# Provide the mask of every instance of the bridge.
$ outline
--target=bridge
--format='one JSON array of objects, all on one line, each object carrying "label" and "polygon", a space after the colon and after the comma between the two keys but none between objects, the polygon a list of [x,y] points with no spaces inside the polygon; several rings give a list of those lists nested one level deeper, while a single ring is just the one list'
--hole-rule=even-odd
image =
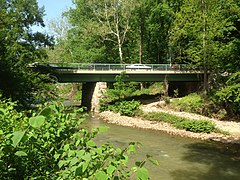
[{"label": "bridge", "polygon": [[140,64],[134,66],[129,64],[93,64],[71,63],[51,63],[49,64],[32,64],[31,68],[37,69],[37,71],[48,73],[52,75],[56,80],[57,82],[62,83],[85,82],[115,82],[115,78],[123,72],[125,72],[127,76],[123,81],[130,82],[130,81],[139,82],[160,82],[166,80],[170,82],[201,82],[203,79],[203,72],[196,70],[191,70],[188,65],[178,64],[174,65],[166,64],[152,64],[138,65]]},{"label": "bridge", "polygon": [[189,93],[198,90],[203,79],[203,72],[197,70],[193,70],[188,66],[184,65],[154,64],[137,65],[123,64],[90,64],[68,63],[56,63],[44,64],[34,63],[28,66],[38,72],[48,74],[53,77],[54,80],[60,83],[82,83],[82,98],[81,105],[87,107],[88,111],[92,109],[92,107],[96,107],[94,102],[98,102],[100,98],[94,95],[95,94],[101,92],[101,88],[99,88],[99,82],[107,82],[111,83],[116,81],[116,76],[121,74],[123,71],[128,76],[122,81],[129,82],[131,81],[136,82],[167,82],[169,87],[168,90],[169,93],[174,92],[175,88],[179,90],[179,94],[182,93]]}]

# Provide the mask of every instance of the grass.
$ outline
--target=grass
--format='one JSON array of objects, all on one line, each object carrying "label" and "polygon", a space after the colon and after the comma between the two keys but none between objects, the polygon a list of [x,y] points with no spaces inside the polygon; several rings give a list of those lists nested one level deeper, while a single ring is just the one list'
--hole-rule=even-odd
[{"label": "grass", "polygon": [[144,114],[143,117],[145,120],[156,121],[166,122],[171,124],[175,127],[181,129],[185,129],[186,131],[197,132],[203,132],[207,133],[214,132],[219,132],[219,131],[215,126],[215,124],[208,120],[194,120],[186,118],[180,117],[170,114],[162,112],[152,112],[150,113]]}]

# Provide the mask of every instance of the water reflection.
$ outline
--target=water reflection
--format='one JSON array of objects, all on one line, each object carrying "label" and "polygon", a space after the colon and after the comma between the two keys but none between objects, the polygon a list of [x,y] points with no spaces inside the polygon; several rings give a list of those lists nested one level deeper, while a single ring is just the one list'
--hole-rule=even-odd
[{"label": "water reflection", "polygon": [[240,150],[238,145],[226,145],[214,143],[193,143],[184,146],[187,150],[182,159],[184,162],[194,163],[196,162],[208,168],[199,168],[195,169],[193,168],[185,170],[177,170],[171,173],[173,177],[173,179],[180,180],[186,179],[186,175],[190,179],[195,179],[204,180],[208,179],[231,180],[240,180],[240,153],[239,155]]},{"label": "water reflection", "polygon": [[190,180],[235,180],[240,179],[240,145],[226,145],[218,143],[208,142],[175,136],[171,136],[163,132],[138,129],[107,124],[100,119],[96,118],[91,118],[86,122],[85,127],[94,128],[101,126],[108,126],[109,130],[106,132],[99,135],[95,140],[100,144],[108,142],[113,144],[117,147],[126,147],[131,142],[140,142],[142,145],[137,154],[130,157],[131,163],[145,159],[147,153],[149,154],[159,161],[159,167],[147,162],[146,166],[149,170],[151,179],[156,180],[162,179],[165,180]]}]

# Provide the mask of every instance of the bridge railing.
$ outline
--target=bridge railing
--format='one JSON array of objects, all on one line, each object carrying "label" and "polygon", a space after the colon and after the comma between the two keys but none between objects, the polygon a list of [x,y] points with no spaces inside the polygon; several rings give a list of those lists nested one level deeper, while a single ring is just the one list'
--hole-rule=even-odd
[{"label": "bridge railing", "polygon": [[136,68],[127,68],[132,64],[102,64],[94,63],[90,64],[78,63],[50,63],[49,66],[55,68],[63,70],[65,69],[67,70],[71,69],[76,70],[81,70],[104,71],[125,71],[140,70],[159,71],[185,71],[189,70],[189,66],[188,66],[184,64],[171,64],[173,65],[167,64],[142,64],[146,67],[139,68],[135,67]]}]

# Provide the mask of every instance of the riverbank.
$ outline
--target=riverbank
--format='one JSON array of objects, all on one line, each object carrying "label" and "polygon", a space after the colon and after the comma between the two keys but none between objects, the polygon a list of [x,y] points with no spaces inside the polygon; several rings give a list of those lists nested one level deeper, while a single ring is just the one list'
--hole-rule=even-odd
[{"label": "riverbank", "polygon": [[106,122],[114,124],[123,126],[127,126],[137,128],[156,130],[163,131],[169,134],[176,135],[183,137],[195,138],[203,140],[207,140],[216,141],[224,143],[235,143],[240,144],[240,122],[226,121],[222,121],[215,119],[210,118],[195,114],[183,112],[178,112],[163,108],[159,107],[159,102],[156,102],[145,105],[142,105],[141,109],[145,112],[165,112],[179,116],[197,120],[200,119],[207,119],[215,123],[216,127],[222,131],[227,132],[227,134],[215,133],[196,133],[176,128],[167,123],[143,120],[141,117],[132,117],[122,116],[118,114],[108,111],[102,112],[98,115],[106,121]]}]

